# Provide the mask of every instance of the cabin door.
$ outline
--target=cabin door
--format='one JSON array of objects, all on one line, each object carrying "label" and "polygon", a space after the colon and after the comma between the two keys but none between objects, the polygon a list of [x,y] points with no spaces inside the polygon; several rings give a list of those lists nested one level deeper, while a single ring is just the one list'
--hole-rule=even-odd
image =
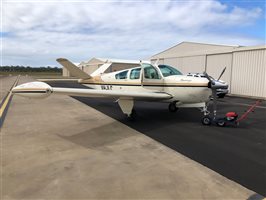
[{"label": "cabin door", "polygon": [[142,81],[142,86],[147,89],[159,91],[163,91],[164,89],[163,85],[164,83],[163,76],[162,78],[158,70],[158,69],[153,66],[149,64],[142,64],[142,78],[141,83]]}]

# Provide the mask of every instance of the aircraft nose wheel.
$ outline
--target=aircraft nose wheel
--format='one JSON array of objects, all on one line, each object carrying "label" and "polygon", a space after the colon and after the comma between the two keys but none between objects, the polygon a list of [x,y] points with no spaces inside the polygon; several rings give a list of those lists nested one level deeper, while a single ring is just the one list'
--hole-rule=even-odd
[{"label": "aircraft nose wheel", "polygon": [[176,104],[177,103],[173,102],[169,104],[168,109],[170,112],[176,112],[178,109],[178,107],[176,107]]},{"label": "aircraft nose wheel", "polygon": [[208,116],[204,116],[201,121],[203,125],[211,125],[212,121],[211,117]]}]

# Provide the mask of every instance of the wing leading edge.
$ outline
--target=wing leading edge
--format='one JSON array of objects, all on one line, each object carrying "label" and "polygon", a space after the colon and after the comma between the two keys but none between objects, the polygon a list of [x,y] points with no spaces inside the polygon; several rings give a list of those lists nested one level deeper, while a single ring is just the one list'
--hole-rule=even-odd
[{"label": "wing leading edge", "polygon": [[112,98],[123,99],[146,100],[157,101],[170,99],[173,97],[172,96],[166,93],[160,92],[141,92],[125,91],[103,90],[86,89],[70,88],[66,88],[52,87],[49,85],[43,82],[29,82],[31,83],[27,83],[17,86],[11,90],[13,94],[15,94],[26,97],[35,98],[33,97],[39,98],[46,97],[50,95],[51,94],[57,94],[73,96],[94,97]]}]

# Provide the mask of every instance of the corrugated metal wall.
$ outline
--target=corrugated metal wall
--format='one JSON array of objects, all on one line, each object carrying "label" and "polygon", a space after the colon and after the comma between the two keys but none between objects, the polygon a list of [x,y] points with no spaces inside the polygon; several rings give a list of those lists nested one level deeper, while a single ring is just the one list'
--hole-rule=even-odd
[{"label": "corrugated metal wall", "polygon": [[193,72],[201,72],[205,71],[205,56],[190,56],[188,57],[168,58],[164,58],[163,63],[177,68],[179,70],[184,73]]},{"label": "corrugated metal wall", "polygon": [[178,58],[165,58],[164,61],[164,63],[167,63],[169,65],[177,68],[178,66]]},{"label": "corrugated metal wall", "polygon": [[151,59],[151,64],[154,64],[158,61],[157,65],[158,64],[159,65],[160,64],[164,64],[164,59],[158,59],[160,60],[156,59]]},{"label": "corrugated metal wall", "polygon": [[221,78],[221,79],[229,84],[229,89],[232,87],[230,87],[232,68],[232,53],[225,53],[227,54],[223,54],[207,55],[207,57],[206,72],[211,76],[215,78],[216,79],[219,77],[225,66],[226,68],[226,70]]},{"label": "corrugated metal wall", "polygon": [[[264,82],[264,92],[263,97],[266,98],[266,69],[263,71],[265,71],[264,76],[265,77]],[[266,53],[266,51],[264,51],[264,56]],[[264,67],[266,67],[265,65]],[[265,59],[265,58],[264,57],[264,59]]]},{"label": "corrugated metal wall", "polygon": [[[166,58],[171,58],[176,56],[177,55],[180,57],[188,56],[201,55],[203,54],[201,53],[211,50],[230,50],[234,48],[233,46],[223,45],[208,44],[191,42],[183,42],[166,50],[162,52],[151,57],[151,59]],[[189,54],[191,55],[186,55]]]},{"label": "corrugated metal wall", "polygon": [[259,97],[266,97],[265,86],[265,79],[266,79],[265,75],[266,61],[265,56],[266,58],[265,50],[252,50],[248,51],[241,51],[233,52],[233,65],[232,70],[231,89],[231,93],[241,95]]},{"label": "corrugated metal wall", "polygon": [[[178,63],[177,68],[184,73],[193,72],[201,72],[201,73],[205,71],[205,63],[206,57],[204,56],[192,56],[190,57],[179,57],[178,59]],[[165,63],[166,65],[166,62]]]},{"label": "corrugated metal wall", "polygon": [[168,64],[175,67],[184,73],[193,72],[198,72],[200,73],[206,70],[209,74],[215,78],[218,78],[224,67],[228,67],[225,72],[221,79],[225,81],[229,84],[230,93],[232,94],[244,96],[261,97],[266,98],[266,52],[265,48],[255,49],[249,49],[244,47],[237,50],[232,51],[234,52],[211,54],[209,55],[180,57],[164,58],[164,64]]}]

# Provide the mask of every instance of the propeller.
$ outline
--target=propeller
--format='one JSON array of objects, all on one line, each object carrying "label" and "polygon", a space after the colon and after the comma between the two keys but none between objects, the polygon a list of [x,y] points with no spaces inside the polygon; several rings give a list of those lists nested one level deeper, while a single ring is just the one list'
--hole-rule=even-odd
[{"label": "propeller", "polygon": [[221,73],[218,79],[217,80],[218,82],[224,73],[226,69],[226,66]]}]

